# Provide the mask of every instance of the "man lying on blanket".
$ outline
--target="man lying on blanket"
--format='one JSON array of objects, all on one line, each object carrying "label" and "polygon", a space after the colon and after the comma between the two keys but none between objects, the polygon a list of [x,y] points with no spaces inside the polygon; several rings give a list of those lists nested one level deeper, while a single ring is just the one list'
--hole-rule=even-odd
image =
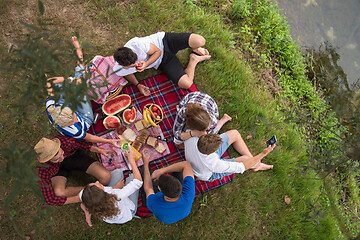
[{"label": "man lying on blanket", "polygon": [[[194,74],[197,63],[201,62],[210,58],[209,52],[206,49],[202,48],[206,42],[205,38],[197,34],[191,33],[177,33],[159,32],[150,36],[142,37],[136,37],[130,40],[122,47],[117,49],[114,54],[114,59],[117,62],[112,70],[119,76],[125,76],[125,78],[138,87],[139,91],[146,96],[150,95],[149,88],[139,83],[134,75],[134,73],[143,71],[150,68],[160,69],[177,85],[181,88],[188,89],[193,83]],[[190,56],[190,59],[187,68],[183,70],[182,66],[176,56],[177,51],[190,47],[193,52]]]}]

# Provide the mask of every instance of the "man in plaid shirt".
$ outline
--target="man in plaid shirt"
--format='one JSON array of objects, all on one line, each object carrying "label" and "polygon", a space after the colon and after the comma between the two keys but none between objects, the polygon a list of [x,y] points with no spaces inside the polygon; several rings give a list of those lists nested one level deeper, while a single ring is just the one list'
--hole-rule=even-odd
[{"label": "man in plaid shirt", "polygon": [[37,168],[40,180],[40,187],[45,199],[46,204],[51,205],[56,205],[61,206],[65,204],[80,202],[78,194],[84,187],[66,187],[67,180],[70,171],[77,170],[85,172],[97,178],[103,185],[107,185],[109,183],[111,176],[110,172],[104,168],[102,164],[84,152],[89,151],[99,153],[108,156],[108,154],[111,150],[102,149],[92,145],[92,143],[62,135],[58,135],[52,139],[43,138],[38,142],[34,148],[39,155],[37,159],[38,161]]}]

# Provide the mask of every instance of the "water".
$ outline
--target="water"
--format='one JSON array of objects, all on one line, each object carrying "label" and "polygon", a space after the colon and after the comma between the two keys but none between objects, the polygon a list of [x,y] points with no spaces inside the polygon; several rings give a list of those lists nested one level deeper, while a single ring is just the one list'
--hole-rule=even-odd
[{"label": "water", "polygon": [[278,5],[280,9],[284,9],[285,14],[291,27],[291,33],[293,37],[304,50],[308,47],[313,47],[318,50],[320,45],[327,41],[335,48],[340,57],[338,63],[342,68],[347,76],[347,80],[349,84],[356,82],[360,77],[360,0],[278,0]]}]

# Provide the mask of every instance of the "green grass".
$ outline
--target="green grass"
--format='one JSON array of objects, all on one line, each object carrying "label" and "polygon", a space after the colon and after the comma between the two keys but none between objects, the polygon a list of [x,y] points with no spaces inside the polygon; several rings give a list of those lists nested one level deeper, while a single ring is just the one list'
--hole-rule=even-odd
[{"label": "green grass", "polygon": [[[35,239],[43,239],[47,236],[56,239],[261,239],[343,239],[332,214],[326,214],[321,217],[318,225],[314,224],[319,210],[329,211],[328,197],[323,196],[322,183],[311,170],[306,177],[299,169],[299,165],[306,165],[307,157],[305,140],[295,124],[283,122],[285,116],[278,108],[284,103],[273,98],[259,83],[256,72],[242,56],[241,49],[236,48],[238,31],[230,24],[224,24],[226,18],[219,12],[209,12],[213,6],[219,7],[229,2],[200,1],[202,7],[173,0],[167,1],[122,1],[98,0],[100,1],[71,2],[59,3],[59,7],[80,8],[78,18],[70,18],[71,11],[52,15],[47,9],[52,8],[54,13],[61,10],[45,2],[46,16],[51,15],[58,30],[57,37],[68,38],[76,32],[95,48],[85,50],[88,58],[96,54],[111,55],[116,47],[121,46],[129,39],[135,36],[145,36],[158,31],[193,32],[203,35],[207,40],[206,46],[212,54],[211,60],[199,64],[196,70],[195,82],[200,90],[209,94],[217,101],[221,114],[226,113],[233,117],[232,121],[225,125],[224,129],[238,129],[244,138],[251,134],[253,138],[245,141],[254,155],[264,148],[263,142],[273,134],[278,136],[279,141],[277,149],[265,158],[265,162],[275,165],[273,170],[264,172],[247,172],[243,175],[236,175],[233,182],[196,198],[191,213],[186,219],[171,225],[162,224],[153,217],[146,219],[134,219],[125,225],[111,225],[93,219],[94,228],[87,227],[79,204],[60,207],[48,207],[28,189],[17,197],[10,205],[14,221],[22,234],[30,236]],[[5,114],[1,121],[1,142],[8,143],[14,138],[24,146],[31,147],[43,136],[50,136],[54,133],[48,123],[42,106],[34,106],[34,110],[30,115],[31,119],[20,125],[16,125],[8,113],[16,98],[7,90],[1,93],[1,101],[0,112]],[[16,235],[12,225],[5,213],[0,212],[0,239],[15,239]],[[1,88],[19,86],[21,82],[21,76],[13,76],[2,70]],[[12,185],[14,180],[8,179],[1,182],[2,202],[9,193],[8,188]],[[51,212],[37,222],[36,233],[31,233],[35,227],[32,222],[39,209]],[[85,176],[71,179],[70,184],[78,186],[94,179]],[[183,64],[187,64],[189,51],[183,51],[179,56]],[[8,9],[27,6],[25,2],[14,4],[8,0]],[[148,71],[137,77],[143,79],[158,72]],[[284,201],[285,194],[291,198],[291,204],[287,205]],[[0,162],[1,169],[5,165],[6,159],[1,155]],[[280,97],[285,98],[294,97],[288,91]],[[8,27],[19,27],[15,21]],[[36,6],[31,5],[30,10],[36,12]],[[237,156],[234,151],[230,150],[231,156]],[[71,19],[71,24],[66,23],[67,18]],[[2,54],[7,51],[2,47]],[[35,170],[30,166],[24,166],[30,169]],[[352,183],[354,189],[357,185]]]}]

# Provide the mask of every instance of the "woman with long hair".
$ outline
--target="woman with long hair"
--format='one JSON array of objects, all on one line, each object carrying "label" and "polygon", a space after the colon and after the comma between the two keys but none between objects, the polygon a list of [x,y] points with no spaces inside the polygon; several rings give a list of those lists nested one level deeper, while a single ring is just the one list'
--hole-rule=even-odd
[{"label": "woman with long hair", "polygon": [[[81,206],[85,213],[87,223],[91,226],[91,215],[92,215],[108,223],[122,224],[131,220],[135,215],[137,208],[137,206],[139,191],[143,183],[142,178],[135,162],[135,153],[130,147],[130,151],[125,153],[134,172],[124,182],[122,171],[114,170],[112,173],[112,177],[109,186],[104,186],[98,182],[88,184],[80,194],[80,198],[82,201],[82,206]],[[143,157],[148,157],[145,153]]]}]

